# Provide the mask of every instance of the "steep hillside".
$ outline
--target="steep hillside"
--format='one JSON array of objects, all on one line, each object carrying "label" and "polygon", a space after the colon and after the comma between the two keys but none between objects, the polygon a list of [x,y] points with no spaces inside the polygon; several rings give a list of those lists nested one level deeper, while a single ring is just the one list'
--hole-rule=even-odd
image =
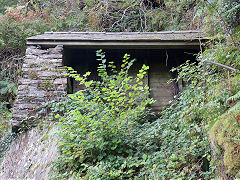
[{"label": "steep hillside", "polygon": [[[6,153],[1,165],[1,178],[23,178],[67,179],[71,177],[75,179],[166,179],[211,179],[215,178],[232,179],[240,178],[240,50],[240,4],[238,0],[213,0],[209,1],[193,0],[139,0],[103,1],[87,0],[69,1],[55,0],[48,1],[42,0],[0,2],[0,68],[0,117],[1,157]],[[84,96],[82,92],[71,95],[68,99],[57,104],[51,104],[52,114],[42,119],[39,126],[22,133],[10,145],[9,126],[11,111],[17,91],[17,81],[21,74],[22,61],[25,50],[25,41],[27,37],[40,34],[46,31],[86,31],[131,32],[140,31],[149,32],[167,30],[190,30],[203,30],[210,41],[203,44],[201,51],[197,56],[197,64],[188,62],[171,70],[179,74],[175,81],[184,81],[188,85],[161,114],[160,118],[147,115],[145,106],[152,103],[152,99],[148,99],[138,106],[131,104],[141,95],[137,93],[141,88],[141,78],[148,69],[146,65],[139,72],[139,85],[130,91],[136,92],[123,99],[117,92],[128,93],[132,79],[124,74],[133,63],[127,55],[123,58],[122,73],[112,76],[107,74],[106,67],[100,64],[99,73],[105,83],[104,88],[96,82],[89,82],[77,75],[70,69],[69,76],[74,77],[88,88],[89,96]],[[105,60],[103,53],[97,53],[103,64],[112,60]],[[109,63],[109,68],[116,69],[113,64]],[[42,126],[47,121],[48,126]]]}]

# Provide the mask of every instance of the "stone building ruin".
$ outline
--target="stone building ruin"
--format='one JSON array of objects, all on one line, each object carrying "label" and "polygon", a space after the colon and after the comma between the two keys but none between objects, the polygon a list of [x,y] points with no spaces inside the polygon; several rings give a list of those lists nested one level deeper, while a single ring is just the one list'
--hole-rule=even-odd
[{"label": "stone building ruin", "polygon": [[130,71],[130,75],[134,76],[143,64],[148,64],[150,68],[148,73],[144,80],[151,88],[150,95],[157,100],[151,107],[154,111],[160,111],[176,93],[177,88],[181,88],[181,84],[167,84],[166,81],[174,76],[168,71],[173,67],[177,66],[188,60],[194,61],[197,58],[193,55],[198,53],[200,49],[200,44],[203,34],[198,31],[166,31],[164,32],[126,32],[116,33],[94,32],[47,32],[41,35],[34,36],[27,39],[27,46],[24,63],[22,68],[23,76],[19,81],[18,94],[14,105],[14,109],[12,121],[13,130],[20,126],[23,119],[29,119],[30,122],[32,117],[34,117],[44,103],[51,101],[59,101],[64,99],[68,93],[76,92],[80,88],[74,80],[65,77],[65,70],[62,66],[71,66],[81,74],[91,70],[92,74],[91,79],[97,78],[97,64],[95,52],[99,49],[103,49],[106,53],[106,58],[117,63],[120,61],[125,53],[130,54],[132,58],[137,58],[136,62]]}]

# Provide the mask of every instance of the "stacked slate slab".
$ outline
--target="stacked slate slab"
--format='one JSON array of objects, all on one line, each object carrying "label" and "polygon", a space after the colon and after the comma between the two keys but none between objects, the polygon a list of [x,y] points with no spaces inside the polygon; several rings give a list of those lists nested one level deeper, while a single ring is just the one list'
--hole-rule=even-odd
[{"label": "stacked slate slab", "polygon": [[[59,45],[54,48],[42,49],[38,46],[28,46],[26,50],[25,58],[22,70],[22,76],[19,81],[18,92],[16,100],[14,106],[12,121],[12,131],[18,131],[22,124],[24,120],[27,120],[29,124],[34,124],[33,120],[36,115],[46,104],[46,102],[50,102],[63,100],[66,96],[67,79],[65,76],[65,70],[62,65],[62,53],[63,47]],[[42,111],[41,113],[43,114],[46,112]]]}]

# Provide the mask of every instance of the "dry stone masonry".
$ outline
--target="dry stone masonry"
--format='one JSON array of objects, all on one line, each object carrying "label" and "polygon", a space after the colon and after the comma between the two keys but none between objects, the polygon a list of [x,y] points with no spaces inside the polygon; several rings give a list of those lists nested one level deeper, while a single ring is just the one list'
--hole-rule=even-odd
[{"label": "dry stone masonry", "polygon": [[17,131],[21,126],[23,119],[29,119],[28,122],[32,119],[45,103],[52,101],[57,101],[61,100],[65,98],[67,93],[66,90],[67,83],[67,79],[65,76],[65,70],[62,64],[62,53],[63,47],[59,45],[54,48],[42,49],[37,46],[30,46],[27,48],[24,62],[22,70],[23,75],[19,82],[18,93],[14,107],[12,122],[12,127],[13,131]]}]

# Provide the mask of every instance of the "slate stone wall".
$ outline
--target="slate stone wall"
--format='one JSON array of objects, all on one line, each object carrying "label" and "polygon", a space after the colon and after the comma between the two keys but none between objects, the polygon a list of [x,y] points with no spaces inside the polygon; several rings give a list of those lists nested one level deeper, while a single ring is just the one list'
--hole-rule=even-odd
[{"label": "slate stone wall", "polygon": [[63,46],[56,46],[55,48],[43,49],[36,46],[29,46],[26,51],[25,58],[22,70],[23,75],[22,76],[18,83],[18,94],[16,100],[14,104],[14,108],[12,121],[12,125],[13,131],[17,129],[21,126],[21,122],[25,119],[30,119],[35,116],[38,111],[40,110],[44,103],[54,100],[55,101],[63,100],[66,96],[67,92],[66,89],[67,83],[67,79],[65,76],[65,70],[62,64],[62,54]]}]

